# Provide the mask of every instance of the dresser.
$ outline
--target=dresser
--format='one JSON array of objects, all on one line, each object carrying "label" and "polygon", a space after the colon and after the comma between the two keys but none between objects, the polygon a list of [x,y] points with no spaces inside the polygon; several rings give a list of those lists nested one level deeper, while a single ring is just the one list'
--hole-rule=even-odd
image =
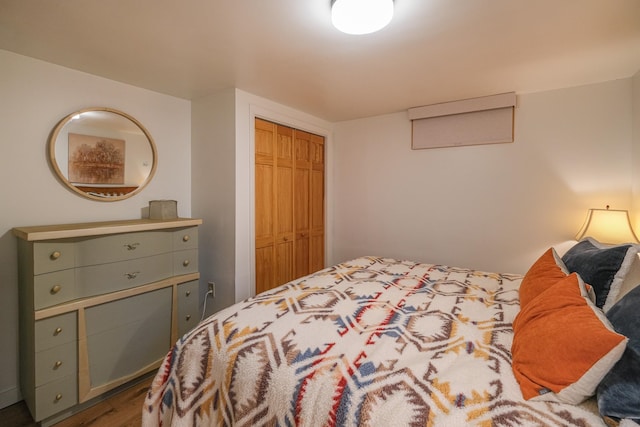
[{"label": "dresser", "polygon": [[20,320],[20,386],[25,401],[35,420],[47,425],[47,421],[57,420],[73,413],[74,409],[144,374],[157,369],[173,343],[197,324],[199,317],[198,227],[203,221],[199,219],[180,218],[169,220],[137,220],[13,228],[18,241]]}]

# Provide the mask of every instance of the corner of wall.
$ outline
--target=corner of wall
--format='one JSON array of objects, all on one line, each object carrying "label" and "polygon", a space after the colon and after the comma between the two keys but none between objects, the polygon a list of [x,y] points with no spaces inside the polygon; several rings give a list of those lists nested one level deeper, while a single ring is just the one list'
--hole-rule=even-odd
[{"label": "corner of wall", "polygon": [[632,176],[632,204],[631,208],[634,216],[632,220],[635,230],[640,230],[640,69],[632,78],[632,104],[631,108],[632,114]]},{"label": "corner of wall", "polygon": [[199,262],[201,274],[200,285],[200,294],[205,295],[207,281],[214,281],[216,285],[216,296],[208,311],[209,314],[232,304],[235,300],[235,218],[236,214],[235,201],[235,159],[236,155],[235,114],[235,89],[231,88],[192,101],[192,150],[191,169],[192,191],[192,215],[204,219],[199,234],[200,257]]}]

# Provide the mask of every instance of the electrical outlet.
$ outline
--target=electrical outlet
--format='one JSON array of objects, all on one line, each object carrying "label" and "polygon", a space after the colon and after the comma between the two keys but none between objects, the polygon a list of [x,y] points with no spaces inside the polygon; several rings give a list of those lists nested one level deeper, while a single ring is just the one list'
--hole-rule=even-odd
[{"label": "electrical outlet", "polygon": [[208,284],[208,292],[211,292],[213,298],[214,297],[215,299],[215,282],[211,281],[209,281]]}]

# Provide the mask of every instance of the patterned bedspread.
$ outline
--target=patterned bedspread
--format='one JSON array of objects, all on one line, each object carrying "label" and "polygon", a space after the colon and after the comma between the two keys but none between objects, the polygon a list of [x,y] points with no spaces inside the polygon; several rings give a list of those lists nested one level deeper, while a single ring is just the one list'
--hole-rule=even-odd
[{"label": "patterned bedspread", "polygon": [[511,370],[512,321],[519,309],[517,290],[522,277],[373,257],[364,257],[331,267],[257,296],[216,313],[178,341],[168,355],[151,385],[143,410],[143,426],[452,426],[604,426],[599,417],[583,407],[544,402],[525,402]]}]

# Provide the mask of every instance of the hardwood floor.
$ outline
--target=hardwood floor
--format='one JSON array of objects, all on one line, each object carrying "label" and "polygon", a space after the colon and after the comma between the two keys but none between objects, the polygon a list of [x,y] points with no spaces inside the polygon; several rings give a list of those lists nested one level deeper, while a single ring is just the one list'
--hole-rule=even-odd
[{"label": "hardwood floor", "polygon": [[[142,407],[146,393],[152,381],[151,377],[111,397],[73,416],[53,425],[53,427],[78,427],[82,426],[101,427],[139,427],[141,423],[141,417]],[[0,424],[7,427],[38,427],[32,418],[24,402],[22,401],[0,410]]]}]

